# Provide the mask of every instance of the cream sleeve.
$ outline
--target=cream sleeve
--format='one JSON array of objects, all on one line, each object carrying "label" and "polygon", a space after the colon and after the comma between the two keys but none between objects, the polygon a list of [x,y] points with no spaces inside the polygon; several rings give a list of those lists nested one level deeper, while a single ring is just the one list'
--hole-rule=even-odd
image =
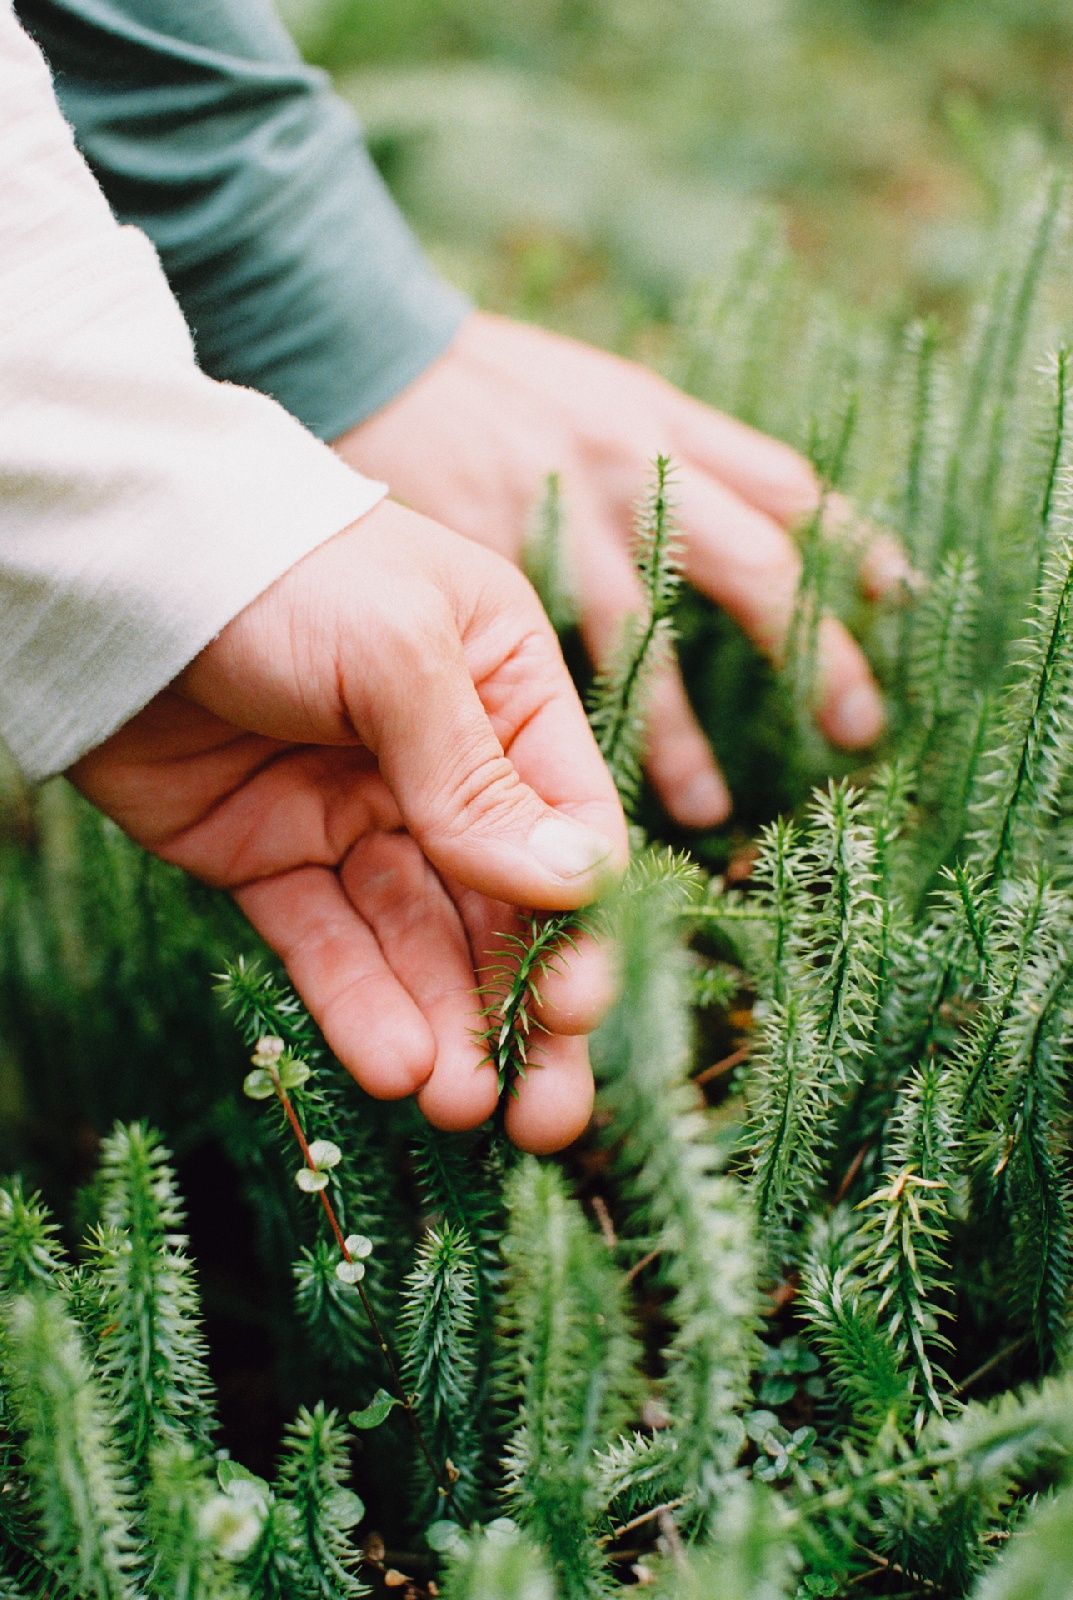
[{"label": "cream sleeve", "polygon": [[0,0],[0,735],[31,780],[60,771],[115,730],[179,672],[232,617],[305,554],[379,502],[386,488],[352,472],[274,402],[249,390],[209,380],[196,366],[189,333],[148,239],[115,221],[58,108],[44,59],[16,22],[9,0]]}]

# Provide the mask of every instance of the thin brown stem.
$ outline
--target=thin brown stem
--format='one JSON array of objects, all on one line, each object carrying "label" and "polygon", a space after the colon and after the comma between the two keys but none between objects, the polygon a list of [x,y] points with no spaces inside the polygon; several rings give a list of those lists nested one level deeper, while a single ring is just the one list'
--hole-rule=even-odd
[{"label": "thin brown stem", "polygon": [[661,1249],[657,1248],[650,1251],[630,1267],[626,1273],[626,1282],[632,1284],[644,1269],[655,1261],[661,1253]]},{"label": "thin brown stem", "polygon": [[[364,1312],[389,1372],[395,1396],[404,1411],[418,1447],[440,1495],[445,1502],[450,1496],[450,1478],[445,1466],[437,1466],[426,1438],[412,1398],[406,1391],[397,1355],[377,1316],[363,1283],[360,1278],[355,1284]],[[317,1170],[302,1126],[286,1088],[282,1084],[276,1067],[272,1064],[269,1069],[278,1099],[308,1168],[312,1171]],[[354,1262],[327,1189],[320,1189],[319,1198],[342,1258],[349,1263]]]},{"label": "thin brown stem", "polygon": [[618,1240],[610,1214],[606,1203],[599,1194],[594,1194],[591,1203],[603,1239],[609,1251],[616,1251],[618,1244]]},{"label": "thin brown stem", "polygon": [[866,1142],[855,1154],[841,1180],[832,1202],[832,1206],[837,1206],[845,1197],[856,1178],[860,1170],[866,1155],[870,1147],[870,1143]]},{"label": "thin brown stem", "polygon": [[963,1395],[1008,1358],[1018,1352],[1029,1341],[1030,1335],[1024,1335],[999,1350],[967,1377],[955,1386],[955,1394]]},{"label": "thin brown stem", "polygon": [[693,1081],[696,1085],[701,1086],[724,1075],[746,1060],[751,1055],[751,1045],[747,1044],[742,1046],[703,1070],[694,1076]]},{"label": "thin brown stem", "polygon": [[669,1506],[659,1507],[657,1514],[657,1526],[670,1551],[673,1561],[677,1567],[682,1568],[686,1565],[685,1546]]},{"label": "thin brown stem", "polygon": [[683,1496],[651,1508],[604,1535],[596,1542],[602,1547],[614,1542],[640,1527],[665,1515],[667,1516],[687,1503],[689,1497]]},{"label": "thin brown stem", "polygon": [[[858,1541],[854,1541],[855,1548],[861,1552],[872,1564],[870,1568],[848,1580],[847,1587],[853,1587],[874,1577],[880,1572],[889,1572],[903,1578],[908,1576],[905,1568],[897,1563],[869,1549]],[[925,1578],[918,1578],[919,1585],[928,1592],[939,1592],[939,1585]]]}]

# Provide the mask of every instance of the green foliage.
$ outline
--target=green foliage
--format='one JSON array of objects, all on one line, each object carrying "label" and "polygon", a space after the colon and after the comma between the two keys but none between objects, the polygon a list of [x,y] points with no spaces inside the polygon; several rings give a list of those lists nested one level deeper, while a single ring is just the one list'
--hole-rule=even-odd
[{"label": "green foliage", "polygon": [[22,1180],[17,1176],[0,1190],[0,1295],[23,1294],[32,1288],[48,1284],[60,1261],[59,1231],[39,1196],[26,1194]]},{"label": "green foliage", "polygon": [[935,1350],[950,1348],[949,1340],[937,1331],[937,1321],[946,1309],[943,1303],[944,1277],[943,1248],[947,1243],[945,1186],[941,1180],[926,1178],[908,1166],[887,1180],[865,1203],[871,1215],[862,1230],[861,1263],[863,1282],[875,1292],[875,1317],[884,1327],[886,1338],[911,1371],[910,1388],[919,1391],[918,1427],[929,1413],[944,1414],[940,1388],[949,1387],[949,1379],[936,1365]]},{"label": "green foliage", "polygon": [[[803,576],[784,663],[770,670],[734,627],[676,588],[669,464],[660,458],[636,540],[643,609],[589,695],[595,729],[634,821],[632,864],[587,922],[616,952],[618,996],[591,1043],[599,1096],[593,1133],[560,1166],[516,1157],[493,1126],[453,1137],[362,1097],[263,952],[231,961],[220,987],[245,1049],[226,1037],[204,1000],[207,975],[242,945],[221,902],[146,861],[77,802],[13,793],[0,840],[0,1087],[10,1084],[24,1176],[0,1188],[0,1595],[238,1600],[357,1596],[366,1580],[484,1600],[600,1600],[638,1584],[666,1596],[1007,1595],[1064,1590],[1073,1432],[1069,1363],[1073,1280],[1073,878],[1073,577],[1069,357],[1050,329],[1061,184],[1046,177],[996,257],[992,283],[964,340],[934,318],[902,331],[816,297],[764,227],[665,347],[696,387],[808,450],[825,484],[824,511],[800,530]],[[738,829],[668,846],[642,781],[645,691],[677,630],[687,684],[736,786]],[[524,919],[488,979],[483,1034],[505,1089],[542,1066],[534,997],[579,924],[569,915]],[[863,641],[888,692],[891,728],[875,758],[838,758],[808,725],[825,610],[837,609]],[[870,605],[857,592],[855,566],[876,519],[901,536],[918,570],[900,594]],[[179,1150],[223,1389],[213,1394],[184,1207],[162,1137]],[[74,1206],[75,1262],[32,1184],[55,1196],[84,1183],[93,1151],[100,1169]],[[537,536],[545,590],[565,593],[554,490]],[[847,494],[863,525],[833,533]]]},{"label": "green foliage", "polygon": [[324,1600],[343,1600],[370,1592],[355,1576],[358,1558],[349,1536],[364,1514],[362,1502],[346,1485],[348,1476],[347,1439],[336,1415],[319,1404],[311,1411],[302,1408],[285,1436],[277,1484],[278,1501],[291,1515],[281,1519],[293,1582],[299,1593]]},{"label": "green foliage", "polygon": [[1048,538],[1042,575],[1029,618],[1029,629],[1016,664],[1016,672],[999,714],[997,736],[976,786],[971,844],[973,864],[986,875],[1003,881],[1016,863],[1027,865],[1041,848],[1046,827],[1055,812],[1071,756],[1066,712],[1073,675],[1073,652],[1070,645],[1070,607],[1073,602],[1073,539],[1064,523]]},{"label": "green foliage", "polygon": [[968,1406],[954,1422],[933,1421],[913,1446],[888,1429],[866,1455],[848,1447],[832,1468],[830,1486],[799,1504],[792,1515],[795,1537],[811,1569],[844,1584],[851,1573],[897,1568],[919,1579],[962,1592],[976,1570],[985,1564],[994,1532],[1002,1527],[1015,1483],[1067,1471],[1073,1432],[1073,1392],[1068,1377],[1024,1393],[1004,1395],[991,1404]]},{"label": "green foliage", "polygon": [[101,1381],[108,1400],[123,1421],[119,1438],[128,1470],[144,1478],[154,1449],[186,1439],[205,1448],[213,1426],[204,1340],[199,1324],[199,1296],[182,1229],[184,1218],[168,1155],[158,1138],[142,1126],[116,1127],[103,1144],[98,1177],[100,1224],[90,1243],[94,1280],[99,1298],[96,1327]]},{"label": "green foliage", "polygon": [[795,1556],[775,1495],[758,1484],[737,1483],[726,1492],[707,1545],[695,1548],[669,1572],[658,1594],[674,1600],[709,1600],[716,1595],[721,1600],[784,1600],[794,1593]]},{"label": "green foliage", "polygon": [[131,1488],[126,1481],[119,1449],[111,1436],[100,1385],[93,1376],[76,1327],[57,1294],[42,1289],[31,1295],[13,1297],[5,1307],[5,1348],[11,1363],[9,1379],[13,1420],[20,1433],[28,1499],[38,1521],[45,1558],[71,1593],[99,1600],[126,1600],[137,1593],[134,1571],[135,1542],[130,1523]]},{"label": "green foliage", "polygon": [[524,1077],[531,1064],[534,1037],[543,1031],[541,1023],[534,1017],[532,1008],[539,997],[539,983],[558,964],[564,947],[569,948],[583,919],[572,913],[556,913],[545,917],[529,917],[524,933],[505,933],[494,959],[482,974],[482,997],[486,1003],[482,1013],[488,1022],[483,1036],[489,1062],[496,1067],[500,1092],[512,1090],[516,1079]]},{"label": "green foliage", "polygon": [[[687,1491],[703,1517],[712,1507],[722,1479],[742,1445],[740,1415],[747,1394],[756,1304],[752,1227],[737,1186],[719,1173],[719,1158],[688,1076],[691,1053],[687,1005],[688,969],[673,925],[693,886],[671,855],[654,853],[635,864],[614,925],[619,952],[621,997],[593,1041],[594,1063],[613,1134],[614,1173],[630,1211],[644,1229],[660,1281],[670,1290],[674,1332],[667,1350],[667,1391],[676,1455],[663,1487],[670,1493]],[[629,1488],[629,1473],[620,1477],[618,1495]],[[645,1473],[647,1452],[642,1451],[636,1467]]]},{"label": "green foliage", "polygon": [[881,969],[883,923],[877,866],[877,827],[861,793],[839,784],[816,799],[800,836],[779,825],[769,832],[757,871],[774,933],[759,995],[766,1010],[753,1072],[751,1124],[747,1136],[753,1164],[752,1183],[760,1223],[774,1251],[789,1251],[788,1229],[813,1199],[837,1134],[841,1109],[862,1078],[871,1051],[880,985],[889,975]]},{"label": "green foliage", "polygon": [[[597,673],[589,693],[589,719],[599,747],[628,815],[636,811],[640,794],[647,694],[653,677],[673,641],[672,615],[679,584],[671,492],[671,463],[661,455],[655,461],[652,487],[637,511],[634,561],[643,601],[643,612],[629,618],[615,654]],[[482,985],[487,1025],[484,1036],[489,1061],[496,1065],[501,1093],[529,1068],[532,1034],[541,1028],[531,1013],[540,981],[586,922],[585,914],[559,913],[542,918],[531,917],[524,934],[508,934]]]},{"label": "green foliage", "polygon": [[524,553],[524,570],[535,588],[547,615],[558,633],[565,634],[577,625],[577,604],[565,546],[563,523],[564,516],[559,475],[551,472],[546,480],[544,493],[538,506]]},{"label": "green foliage", "polygon": [[[263,965],[241,961],[228,965],[216,988],[225,1005],[234,1015],[248,1045],[254,1046],[254,1071],[243,1084],[248,1098],[270,1101],[276,1115],[259,1119],[259,1153],[270,1165],[276,1189],[286,1193],[279,1248],[291,1248],[296,1306],[324,1359],[352,1376],[371,1376],[379,1371],[379,1359],[367,1312],[337,1273],[339,1252],[325,1232],[319,1212],[295,1195],[294,1178],[305,1162],[294,1140],[293,1126],[258,1050],[261,1041],[279,1041],[269,1052],[292,1112],[311,1148],[319,1139],[338,1152],[331,1170],[331,1202],[341,1236],[357,1230],[372,1245],[362,1266],[363,1294],[379,1316],[391,1317],[396,1289],[388,1274],[401,1263],[390,1222],[396,1182],[375,1116],[349,1092],[349,1085],[334,1072],[321,1069],[326,1050],[317,1030],[292,990]],[[295,1253],[294,1240],[303,1241]]]},{"label": "green foliage", "polygon": [[476,1393],[480,1375],[480,1340],[477,1321],[477,1254],[467,1232],[447,1224],[439,1231],[432,1228],[418,1246],[417,1261],[407,1279],[400,1320],[403,1343],[403,1380],[425,1421],[434,1461],[450,1463],[450,1510],[465,1520],[473,1513],[479,1469]]},{"label": "green foliage", "polygon": [[443,1592],[447,1600],[554,1600],[555,1589],[539,1550],[526,1536],[504,1519],[499,1519],[478,1535],[459,1541],[451,1560]]},{"label": "green foliage", "polygon": [[671,464],[666,456],[656,458],[653,485],[637,516],[634,558],[644,600],[644,612],[630,619],[615,656],[599,671],[590,694],[589,716],[597,742],[628,813],[635,809],[641,778],[641,758],[645,726],[646,692],[652,674],[666,656],[672,637],[671,619],[678,586],[675,525],[673,521]]},{"label": "green foliage", "polygon": [[1066,1486],[1053,1500],[1046,1500],[1031,1511],[1014,1534],[1008,1547],[973,1591],[974,1600],[1061,1600],[1073,1590],[1073,1486]]},{"label": "green foliage", "polygon": [[606,1563],[594,1533],[600,1511],[596,1451],[619,1432],[629,1416],[636,1350],[625,1317],[620,1284],[604,1245],[591,1231],[556,1168],[530,1160],[521,1161],[510,1178],[507,1195],[511,1224],[504,1246],[506,1273],[500,1328],[498,1389],[501,1405],[520,1416],[505,1457],[507,1500],[513,1513],[548,1552],[564,1596],[582,1600],[608,1592]]},{"label": "green foliage", "polygon": [[347,1440],[333,1411],[302,1409],[285,1436],[276,1488],[213,1452],[214,1400],[205,1364],[199,1299],[181,1228],[183,1211],[169,1157],[158,1137],[141,1125],[116,1126],[104,1142],[95,1189],[101,1217],[88,1242],[86,1266],[72,1271],[55,1242],[57,1231],[38,1199],[26,1199],[17,1180],[0,1190],[5,1275],[0,1291],[0,1371],[6,1456],[0,1554],[18,1594],[115,1600],[144,1595],[154,1600],[253,1600],[253,1596],[307,1594],[338,1600],[368,1592],[355,1576],[358,1554],[348,1536],[364,1509],[347,1484]]},{"label": "green foliage", "polygon": [[846,1271],[819,1261],[811,1263],[802,1287],[802,1301],[807,1313],[812,1337],[823,1354],[827,1368],[846,1413],[847,1432],[857,1448],[870,1448],[885,1430],[906,1431],[911,1407],[910,1385],[899,1352],[881,1323],[875,1297],[867,1295],[859,1284],[851,1282]]}]

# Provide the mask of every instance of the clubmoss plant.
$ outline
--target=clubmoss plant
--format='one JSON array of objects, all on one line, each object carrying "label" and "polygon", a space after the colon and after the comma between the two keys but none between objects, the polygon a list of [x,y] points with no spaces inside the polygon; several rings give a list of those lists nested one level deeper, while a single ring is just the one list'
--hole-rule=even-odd
[{"label": "clubmoss plant", "polygon": [[[957,1600],[1063,1595],[1070,1589],[1073,946],[1073,527],[1069,331],[1048,326],[1063,208],[1060,182],[1047,175],[1003,245],[966,340],[934,321],[894,331],[815,295],[766,232],[684,321],[669,357],[707,399],[729,404],[811,454],[827,505],[855,504],[861,527],[837,538],[821,513],[800,530],[804,574],[785,661],[775,669],[677,583],[670,465],[659,459],[640,517],[636,552],[645,606],[588,692],[594,728],[633,820],[630,868],[586,920],[614,949],[619,994],[590,1045],[599,1094],[593,1131],[560,1165],[520,1158],[493,1125],[452,1137],[360,1095],[297,1000],[222,901],[145,859],[78,801],[13,792],[0,835],[0,1083],[13,1103],[23,1175],[0,1187],[0,1596],[5,1600],[288,1600],[398,1590],[410,1600],[601,1600],[620,1592],[759,1600],[942,1595]],[[738,821],[689,841],[669,831],[642,779],[645,688],[677,635],[687,685],[735,788]],[[889,695],[890,729],[874,757],[840,758],[809,727],[819,622],[832,607],[857,631]],[[579,920],[567,914],[518,924],[485,988],[484,1044],[504,1086],[542,1067],[534,994]],[[877,522],[903,540],[917,576],[879,604],[860,598],[855,567]],[[164,1144],[177,1150],[206,1284],[207,1334],[177,1178]],[[539,523],[545,586],[558,581],[554,493]],[[243,1044],[205,1002],[206,976],[228,962],[220,990]],[[78,1191],[62,1233],[34,1188]],[[253,1385],[261,1435],[235,1402]]]}]

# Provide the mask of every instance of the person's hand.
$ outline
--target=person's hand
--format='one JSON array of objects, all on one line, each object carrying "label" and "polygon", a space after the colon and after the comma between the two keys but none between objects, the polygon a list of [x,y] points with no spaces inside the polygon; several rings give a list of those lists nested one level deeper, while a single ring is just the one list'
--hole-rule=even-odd
[{"label": "person's hand", "polygon": [[[622,813],[547,620],[528,582],[501,557],[388,502],[306,557],[235,619],[170,688],[70,771],[76,785],[139,842],[206,881],[229,889],[254,926],[278,953],[337,1056],[372,1095],[389,1099],[415,1093],[430,1122],[453,1130],[478,1124],[493,1111],[497,1097],[496,1070],[482,1063],[476,980],[524,908],[573,909],[591,900],[603,875],[622,869],[628,848]],[[508,1133],[523,1147],[543,1153],[571,1141],[588,1121],[593,1092],[585,1037],[607,1005],[609,981],[602,951],[585,938],[542,983],[538,1017],[549,1030],[506,1113]]]},{"label": "person's hand", "polygon": [[[395,496],[517,562],[520,558],[534,502],[547,471],[557,470],[562,478],[582,633],[594,661],[603,661],[641,600],[629,556],[633,509],[647,465],[658,451],[669,455],[676,466],[675,495],[685,541],[684,564],[688,581],[730,613],[768,655],[778,659],[792,612],[801,559],[788,529],[815,511],[821,491],[810,465],[789,448],[687,397],[643,368],[541,330],[474,312],[445,355],[385,409],[335,442],[335,447],[351,464],[390,483]],[[672,663],[653,687],[648,772],[670,815],[689,827],[711,826],[727,816],[731,800]],[[834,742],[854,749],[877,738],[885,720],[881,700],[861,651],[839,622],[826,617],[820,635],[820,726]],[[861,568],[866,590],[880,593],[907,577],[907,568],[893,540],[876,541]],[[849,521],[848,506],[832,496],[826,508],[832,523]]]}]

